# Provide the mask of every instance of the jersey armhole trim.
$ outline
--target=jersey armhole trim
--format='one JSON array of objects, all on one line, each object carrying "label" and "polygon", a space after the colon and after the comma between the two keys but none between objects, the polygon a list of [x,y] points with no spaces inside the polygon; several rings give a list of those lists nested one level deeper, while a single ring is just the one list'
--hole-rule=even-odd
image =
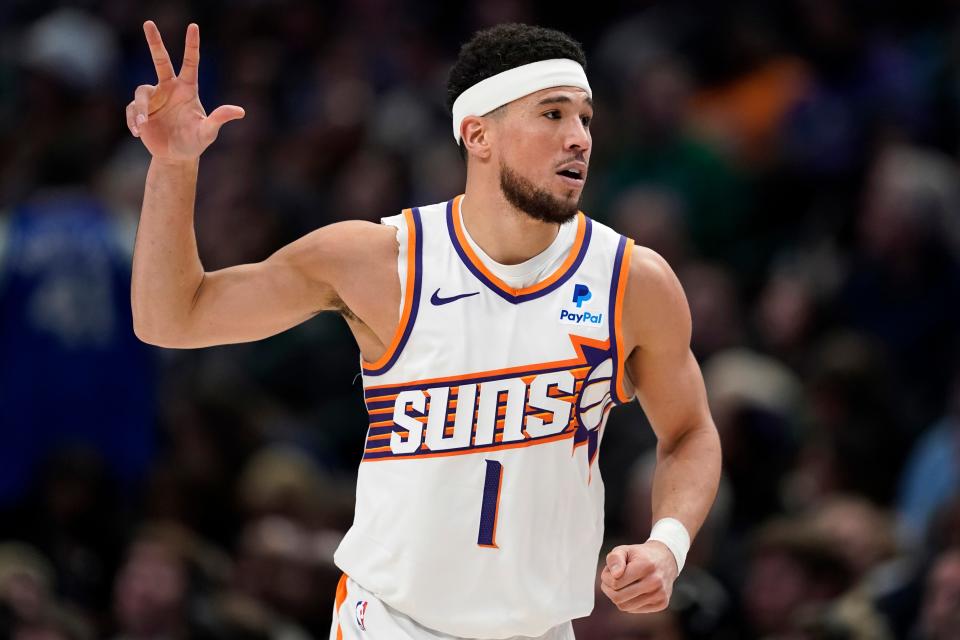
[{"label": "jersey armhole trim", "polygon": [[404,306],[397,329],[386,351],[379,359],[372,363],[362,360],[363,374],[370,376],[378,376],[388,371],[399,357],[412,331],[416,318],[420,302],[422,275],[422,229],[419,208],[412,208],[403,211],[407,232],[407,263]]},{"label": "jersey armhole trim", "polygon": [[614,365],[612,385],[613,399],[616,404],[624,404],[632,401],[632,395],[627,392],[624,383],[626,354],[624,350],[622,324],[623,307],[634,241],[622,236],[618,245],[611,282],[609,318],[612,318],[613,328],[611,335],[611,351]]}]

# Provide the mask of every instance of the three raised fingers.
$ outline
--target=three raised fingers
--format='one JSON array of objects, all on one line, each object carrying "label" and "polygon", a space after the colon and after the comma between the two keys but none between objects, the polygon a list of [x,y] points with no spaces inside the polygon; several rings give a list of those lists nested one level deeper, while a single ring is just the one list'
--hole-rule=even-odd
[{"label": "three raised fingers", "polygon": [[168,53],[164,45],[160,34],[156,24],[149,20],[144,23],[143,28],[157,74],[158,80],[161,81],[169,80],[175,76],[174,70]]}]

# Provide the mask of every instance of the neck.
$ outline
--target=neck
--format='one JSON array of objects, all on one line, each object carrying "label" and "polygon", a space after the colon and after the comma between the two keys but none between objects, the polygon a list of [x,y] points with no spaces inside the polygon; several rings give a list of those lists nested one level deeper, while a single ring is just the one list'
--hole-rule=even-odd
[{"label": "neck", "polygon": [[460,209],[464,226],[471,237],[489,257],[500,264],[509,265],[521,263],[541,253],[554,241],[559,231],[559,224],[534,219],[507,201],[498,184],[473,180],[468,176],[465,194]]}]

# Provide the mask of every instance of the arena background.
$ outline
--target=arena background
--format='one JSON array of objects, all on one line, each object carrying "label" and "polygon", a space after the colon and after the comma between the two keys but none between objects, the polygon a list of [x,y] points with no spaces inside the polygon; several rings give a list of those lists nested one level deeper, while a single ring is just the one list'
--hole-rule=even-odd
[{"label": "arena background", "polygon": [[[149,155],[126,129],[123,110],[137,85],[156,81],[140,25],[155,19],[178,68],[187,22],[201,26],[200,92],[204,105],[240,104],[248,116],[227,126],[201,161],[197,224],[201,256],[207,270],[260,259],[317,226],[345,218],[371,219],[458,194],[465,178],[444,107],[445,76],[461,42],[478,28],[514,20],[565,29],[585,44],[597,104],[592,169],[582,209],[666,256],[685,286],[694,318],[693,350],[702,364],[725,455],[721,494],[678,583],[669,612],[647,616],[622,615],[599,592],[594,615],[576,624],[580,640],[960,638],[960,377],[960,173],[960,11],[956,2],[820,0],[570,4],[522,0],[489,0],[464,4],[364,0],[340,4],[286,1],[163,2],[3,0],[0,11],[0,633],[19,640],[103,638],[326,638],[337,574],[330,554],[352,518],[353,482],[365,432],[357,350],[340,318],[330,313],[260,343],[187,351],[164,350],[143,345],[132,334],[129,301],[130,258]],[[599,459],[607,487],[607,545],[646,539],[654,439],[638,407],[613,412]]]}]

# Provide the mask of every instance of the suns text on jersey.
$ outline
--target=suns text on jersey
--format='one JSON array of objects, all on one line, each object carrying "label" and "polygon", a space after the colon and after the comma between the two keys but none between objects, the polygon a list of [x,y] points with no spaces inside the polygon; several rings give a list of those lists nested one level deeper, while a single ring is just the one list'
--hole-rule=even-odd
[{"label": "suns text on jersey", "polygon": [[590,430],[597,425],[610,404],[610,355],[608,349],[584,346],[576,359],[446,379],[440,379],[379,388],[367,391],[366,402],[371,421],[363,460],[389,459],[464,454],[483,449],[528,446],[573,437],[580,431]]}]

